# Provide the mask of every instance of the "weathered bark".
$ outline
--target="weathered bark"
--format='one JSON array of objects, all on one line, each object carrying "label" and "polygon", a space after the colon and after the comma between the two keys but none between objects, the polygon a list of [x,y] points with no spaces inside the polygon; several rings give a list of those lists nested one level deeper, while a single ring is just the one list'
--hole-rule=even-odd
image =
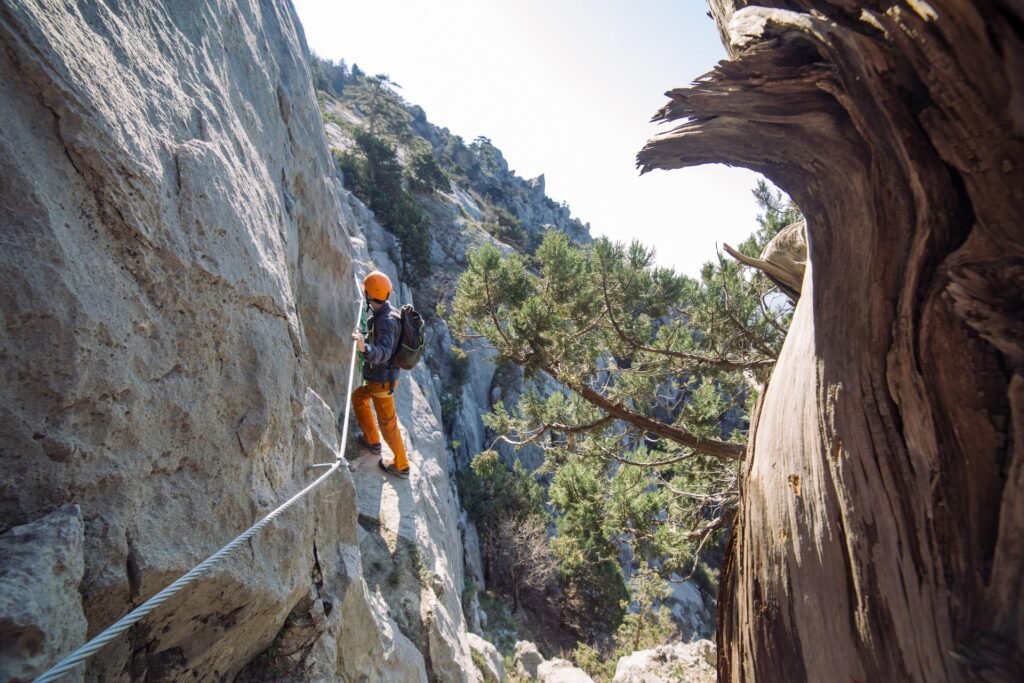
[{"label": "weathered bark", "polygon": [[732,681],[939,681],[1024,679],[1024,235],[1024,7],[1018,2],[770,2],[773,8],[747,7],[743,1],[712,0],[712,10],[733,57],[690,88],[672,91],[660,119],[691,119],[651,141],[638,158],[644,170],[720,162],[746,166],[766,174],[793,196],[808,220],[809,261],[792,327],[752,428],[742,500],[722,591],[719,631],[720,677]]},{"label": "weathered bark", "polygon": [[799,298],[802,283],[806,267],[807,254],[806,225],[802,220],[789,225],[777,234],[765,247],[760,258],[749,257],[727,244],[722,245],[728,254],[745,265],[760,270],[794,302]]}]

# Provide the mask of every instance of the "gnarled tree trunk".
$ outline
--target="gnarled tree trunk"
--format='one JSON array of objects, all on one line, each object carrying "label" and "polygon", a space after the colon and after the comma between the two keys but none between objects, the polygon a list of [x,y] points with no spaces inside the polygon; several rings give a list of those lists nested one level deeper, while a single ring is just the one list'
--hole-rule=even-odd
[{"label": "gnarled tree trunk", "polygon": [[721,161],[762,171],[794,197],[808,219],[809,263],[792,327],[752,428],[743,496],[719,610],[720,676],[733,681],[898,681],[1024,680],[1024,171],[1024,6],[1019,2],[924,2],[770,1],[771,8],[749,6],[741,0],[711,0],[712,11],[733,57],[691,88],[672,91],[660,118],[690,120],[651,141],[638,158],[645,171]]}]

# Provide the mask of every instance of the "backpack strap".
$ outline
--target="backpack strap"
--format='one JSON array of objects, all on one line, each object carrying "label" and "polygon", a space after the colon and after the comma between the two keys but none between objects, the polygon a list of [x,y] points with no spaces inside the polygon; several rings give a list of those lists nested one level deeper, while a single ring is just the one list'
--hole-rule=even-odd
[{"label": "backpack strap", "polygon": [[389,313],[389,317],[398,321],[398,328],[395,337],[396,345],[389,358],[387,368],[388,376],[388,380],[386,384],[388,388],[388,394],[392,395],[396,384],[398,371],[393,364],[393,359],[399,348],[401,348],[402,340],[401,312],[393,308]]}]

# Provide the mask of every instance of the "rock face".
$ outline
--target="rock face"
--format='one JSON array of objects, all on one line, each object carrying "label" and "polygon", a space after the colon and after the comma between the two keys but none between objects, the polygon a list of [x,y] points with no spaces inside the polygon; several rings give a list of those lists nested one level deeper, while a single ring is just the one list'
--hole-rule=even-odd
[{"label": "rock face", "polygon": [[[557,203],[546,195],[544,175],[531,179],[521,178],[510,168],[501,151],[485,138],[479,138],[469,147],[446,129],[440,129],[426,121],[423,111],[419,110],[420,116],[414,116],[414,131],[431,143],[437,154],[444,154],[458,167],[460,175],[467,179],[467,188],[512,212],[523,224],[527,231],[539,236],[546,230],[556,229],[567,234],[575,241],[583,243],[590,242],[589,226],[571,217],[568,205]],[[474,215],[470,208],[466,213]]]},{"label": "rock face", "polygon": [[714,632],[714,623],[713,612],[709,608],[695,583],[674,575],[671,585],[671,592],[664,601],[664,605],[671,611],[673,618],[679,629],[680,637],[686,640],[708,637]]},{"label": "rock face", "polygon": [[[5,681],[27,681],[56,661],[67,655],[85,637],[87,624],[82,610],[78,589],[84,571],[83,546],[83,523],[79,506],[66,505],[39,520],[10,529],[0,536],[0,557],[4,558],[0,570],[0,631],[5,645],[0,650],[0,678]],[[82,681],[82,669],[69,675],[68,680]]]},{"label": "rock face", "polygon": [[[16,603],[17,589],[4,586],[1,617],[43,644],[31,660],[19,659],[26,675],[37,675],[86,634],[94,635],[215,551],[316,477],[311,465],[333,461],[340,450],[336,424],[345,396],[357,291],[353,275],[370,254],[362,230],[375,225],[363,207],[346,196],[335,178],[311,84],[303,35],[291,7],[281,0],[196,4],[187,11],[160,1],[58,4],[28,0],[0,9],[0,97],[3,249],[0,253],[0,358],[0,464],[9,485],[0,488],[0,532],[49,522],[51,512],[70,502],[81,508],[81,555],[61,538],[3,559],[5,569],[64,555],[65,574],[55,562],[40,576],[54,575],[65,614],[56,619],[46,601]],[[463,570],[458,515],[432,378],[419,371],[399,389],[400,414],[419,474],[374,517],[364,513],[366,495],[390,485],[357,463],[335,475],[215,569],[89,661],[88,680],[346,680],[377,681],[476,680],[460,606]],[[424,570],[416,615],[368,578],[366,550],[373,520],[418,553]]]},{"label": "rock face", "polygon": [[1020,3],[902,2],[846,4],[812,1],[771,2],[771,9],[725,0],[710,3],[731,57],[692,88],[672,91],[660,119],[687,121],[651,141],[638,158],[645,170],[717,162],[746,166],[767,175],[794,198],[807,219],[808,263],[791,329],[752,428],[742,500],[731,555],[720,586],[719,671],[722,680],[904,680],[908,681],[1019,680],[1024,673],[1024,630],[1021,626],[1024,525],[1024,327],[1020,295],[1024,273],[1024,94]]}]

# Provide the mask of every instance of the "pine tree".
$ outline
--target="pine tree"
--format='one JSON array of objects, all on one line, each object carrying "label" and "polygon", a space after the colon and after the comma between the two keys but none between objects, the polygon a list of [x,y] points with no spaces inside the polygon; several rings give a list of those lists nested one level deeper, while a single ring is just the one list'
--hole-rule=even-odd
[{"label": "pine tree", "polygon": [[368,205],[383,226],[398,237],[402,252],[404,275],[414,281],[418,281],[431,273],[430,257],[429,220],[411,193],[403,187],[403,170],[399,162],[395,148],[383,139],[364,129],[359,129],[355,135],[358,153],[349,152],[338,155],[338,163],[344,175],[346,185],[362,201]]},{"label": "pine tree", "polygon": [[357,79],[355,83],[346,89],[346,100],[355,105],[366,117],[368,131],[373,136],[389,135],[402,140],[408,140],[411,136],[410,124],[413,117],[408,111],[403,100],[394,90],[401,86],[384,74],[378,74],[373,76],[364,76]]},{"label": "pine tree", "polygon": [[[522,366],[528,374],[546,373],[566,390],[545,396],[527,390],[513,412],[498,407],[485,422],[512,445],[539,444],[547,450],[545,472],[553,476],[549,493],[559,529],[552,544],[570,601],[575,597],[581,621],[614,625],[620,618],[624,582],[618,567],[618,545],[627,542],[634,556],[657,561],[662,573],[693,571],[696,554],[728,527],[738,499],[739,462],[745,448],[747,416],[760,386],[774,365],[792,308],[768,279],[723,256],[705,266],[696,280],[655,265],[653,251],[635,242],[626,246],[602,238],[586,249],[572,245],[563,234],[550,232],[531,259],[519,254],[505,255],[489,245],[472,254],[456,291],[451,322],[465,340],[484,337],[504,358]],[[763,184],[754,191],[763,211],[758,232],[740,248],[756,254],[784,225],[800,216],[794,207]]]}]

